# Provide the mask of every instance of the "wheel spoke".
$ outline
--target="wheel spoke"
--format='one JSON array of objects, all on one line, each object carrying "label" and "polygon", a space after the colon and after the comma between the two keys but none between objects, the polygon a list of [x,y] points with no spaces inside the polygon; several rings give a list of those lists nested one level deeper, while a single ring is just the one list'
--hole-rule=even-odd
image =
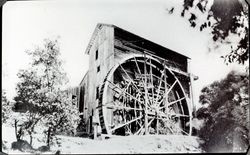
[{"label": "wheel spoke", "polygon": [[117,126],[118,127],[113,128],[110,130],[111,132],[114,131],[119,128],[124,127],[124,126],[136,121],[137,120],[141,119],[143,116],[139,116],[141,117],[136,118],[125,123]]},{"label": "wheel spoke", "polygon": [[158,103],[164,102],[162,101],[165,99],[166,99],[171,90],[172,88],[173,90],[173,88],[177,82],[177,80],[175,80],[175,81],[167,91],[164,96],[162,100],[159,102]]},{"label": "wheel spoke", "polygon": [[147,127],[149,127],[152,123],[155,118],[152,118],[148,123]]},{"label": "wheel spoke", "polygon": [[[142,75],[141,71],[139,67],[138,62],[134,56],[133,58],[137,67],[137,69],[140,75]],[[141,79],[144,85],[146,85],[146,84],[143,78]],[[147,72],[146,73],[146,69],[144,72],[145,76]],[[144,61],[147,63],[147,60]],[[150,100],[148,96],[149,102]],[[154,102],[152,101],[151,100],[152,103],[151,104]],[[142,61],[143,63],[145,62],[143,61]],[[152,68],[152,67],[150,64],[151,68]],[[152,73],[151,75],[153,76]],[[153,86],[152,89],[154,88]],[[151,59],[150,60],[151,62]]]},{"label": "wheel spoke", "polygon": [[[122,94],[127,91],[128,88],[131,83],[131,81],[130,81],[125,88],[122,89],[121,87],[122,91],[120,94]],[[121,96],[117,97],[120,98],[120,97]]]},{"label": "wheel spoke", "polygon": [[139,130],[135,133],[135,135],[139,135],[139,134],[144,128],[144,126],[141,126]]},{"label": "wheel spoke", "polygon": [[166,93],[166,95],[169,93],[178,81],[176,79],[175,81],[171,86]]},{"label": "wheel spoke", "polygon": [[164,74],[164,71],[161,72],[160,82],[158,86],[157,94],[156,99],[156,103],[158,101],[159,95],[160,90],[162,82],[163,81],[162,78]]},{"label": "wheel spoke", "polygon": [[123,68],[121,64],[118,65],[122,68],[123,71],[128,77],[130,81],[137,90],[140,94],[141,93],[140,89],[137,87],[132,79],[128,74],[126,70]]},{"label": "wheel spoke", "polygon": [[111,101],[116,104],[114,105],[105,105],[109,110],[109,108],[112,109],[119,109],[132,110],[143,111],[143,109],[134,108],[123,106],[118,105],[117,102]]},{"label": "wheel spoke", "polygon": [[[144,103],[136,98],[130,94],[126,92],[123,92],[127,95],[128,95],[135,100],[142,104],[144,104]],[[107,80],[109,83],[120,90],[123,90],[121,88],[117,87],[116,86],[116,85],[111,82]],[[111,87],[111,89],[112,89],[112,88]],[[126,96],[125,95],[125,97],[126,97]]]},{"label": "wheel spoke", "polygon": [[[160,62],[152,55],[148,56],[144,53],[144,56],[140,57],[133,57],[129,59],[115,67],[110,74],[115,74],[112,76],[107,76],[104,87],[102,87],[102,95],[111,95],[111,96],[98,103],[98,110],[104,110],[99,113],[103,117],[100,117],[100,121],[103,132],[106,128],[108,134],[140,135],[145,134],[186,134],[187,136],[190,130],[188,125],[184,126],[189,120],[189,113],[186,113],[186,98],[185,93],[181,84],[172,72],[166,67],[167,59]],[[119,75],[116,79],[115,75]]]},{"label": "wheel spoke", "polygon": [[152,73],[153,75],[152,66],[152,62],[150,58],[150,69],[151,81],[152,87],[151,92],[152,90],[152,96],[153,96],[151,101],[152,103],[150,104],[154,104],[154,86],[153,81],[153,77]]},{"label": "wheel spoke", "polygon": [[189,115],[179,114],[174,114],[168,113],[167,115],[173,116],[176,117],[191,117]]},{"label": "wheel spoke", "polygon": [[[154,119],[155,118],[150,117],[148,118],[153,118],[148,122],[147,127],[149,127],[151,125]],[[145,126],[141,126],[141,128],[134,134],[137,135],[143,130]]]},{"label": "wheel spoke", "polygon": [[[165,100],[165,104],[167,104],[168,100],[168,95],[167,86],[167,82],[166,71],[166,67],[165,66],[166,62],[164,59],[164,76],[165,74],[164,79],[165,85],[164,83],[165,89],[165,96],[163,96],[163,100]],[[166,108],[168,112],[168,105]],[[170,90],[170,89],[169,88],[169,90]],[[160,103],[161,103],[161,102],[160,101]]]},{"label": "wheel spoke", "polygon": [[[183,107],[180,101],[179,104],[181,108],[180,107],[181,113],[181,114],[185,114],[184,113]],[[176,91],[177,98],[180,99],[180,96],[178,92]]]},{"label": "wheel spoke", "polygon": [[141,75],[141,72],[137,61],[135,57],[133,57],[134,60],[137,67],[137,69],[140,75]]},{"label": "wheel spoke", "polygon": [[[175,101],[169,102],[167,106],[169,107],[170,106],[181,101],[185,99],[187,97],[183,97]],[[160,107],[159,110],[166,108],[166,106],[162,106],[164,107]]]},{"label": "wheel spoke", "polygon": [[[125,71],[124,66],[123,68],[121,64],[118,65],[121,67],[123,71],[128,77],[130,81],[137,90],[140,95],[143,95],[143,94],[140,90],[135,84],[133,80],[128,74],[126,70]],[[149,97],[150,96],[146,95],[145,96],[149,99]],[[145,84],[145,83],[143,80],[144,84]],[[148,104],[149,104],[149,103],[148,102]]]},{"label": "wheel spoke", "polygon": [[180,128],[181,132],[182,132],[187,135],[189,135],[187,132]]}]

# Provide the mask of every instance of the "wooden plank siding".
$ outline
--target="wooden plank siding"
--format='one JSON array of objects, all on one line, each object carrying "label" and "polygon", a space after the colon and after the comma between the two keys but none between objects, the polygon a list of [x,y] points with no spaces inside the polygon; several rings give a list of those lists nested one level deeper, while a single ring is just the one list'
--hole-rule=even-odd
[{"label": "wooden plank siding", "polygon": [[[189,97],[190,92],[189,88],[190,80],[190,75],[188,72],[188,60],[189,58],[159,45],[138,36],[113,25],[102,24],[98,24],[92,37],[85,53],[89,55],[89,67],[88,71],[81,82],[78,88],[77,95],[78,93],[78,103],[79,111],[83,113],[83,117],[86,122],[89,126],[88,131],[89,133],[93,133],[93,129],[92,127],[93,121],[99,123],[99,116],[97,108],[98,105],[97,90],[99,90],[103,84],[105,78],[113,66],[121,62],[121,60],[134,54],[143,54],[145,51],[161,58],[165,59],[168,67],[172,68],[174,72],[179,79],[182,85],[187,96]],[[105,96],[106,100],[112,99],[112,95]]]},{"label": "wooden plank siding", "polygon": [[[86,84],[86,90],[85,99],[87,106],[87,108],[84,116],[88,121],[91,116],[92,121],[96,122],[99,122],[98,113],[99,112],[95,109],[98,105],[97,90],[100,90],[108,71],[113,67],[114,63],[114,42],[113,44],[114,31],[113,27],[112,27],[105,26],[101,27],[96,35],[95,39],[94,39],[92,47],[90,49],[89,56],[89,60],[88,81]],[[98,54],[98,57],[95,55]],[[92,122],[88,123],[92,124]]]}]

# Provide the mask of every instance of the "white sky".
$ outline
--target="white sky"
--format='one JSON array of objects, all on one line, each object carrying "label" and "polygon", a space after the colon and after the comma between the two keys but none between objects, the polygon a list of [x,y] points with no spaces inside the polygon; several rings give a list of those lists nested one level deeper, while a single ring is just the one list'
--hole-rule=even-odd
[{"label": "white sky", "polygon": [[[232,68],[240,70],[245,69],[236,65],[226,66],[221,58],[219,58],[222,53],[214,52],[208,52],[208,46],[212,44],[211,37],[205,30],[202,34],[199,30],[191,28],[189,23],[180,16],[182,0],[87,0],[76,0],[60,1],[56,0],[50,1],[41,0],[39,1],[10,1],[5,3],[3,7],[3,16],[2,65],[3,71],[2,80],[3,88],[6,89],[8,97],[11,98],[15,95],[15,86],[18,79],[16,75],[19,69],[27,67],[28,58],[24,50],[33,49],[35,45],[40,45],[45,38],[54,38],[59,35],[60,37],[60,46],[62,58],[65,62],[64,68],[68,75],[70,81],[70,85],[74,86],[78,85],[88,68],[88,56],[84,53],[88,43],[97,23],[102,23],[113,24],[124,29],[171,49],[183,54],[191,58],[191,67],[192,73],[199,76],[199,80],[194,82],[194,95],[195,103],[198,103],[198,98],[201,88],[211,83],[215,80],[222,79]],[[174,13],[170,16],[165,9],[170,8],[175,5]],[[222,51],[227,51],[231,47],[223,46]]]}]

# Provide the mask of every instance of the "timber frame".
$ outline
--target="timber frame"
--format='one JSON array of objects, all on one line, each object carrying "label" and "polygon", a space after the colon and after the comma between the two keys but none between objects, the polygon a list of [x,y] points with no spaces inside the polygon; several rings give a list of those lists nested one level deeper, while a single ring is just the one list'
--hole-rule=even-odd
[{"label": "timber frame", "polygon": [[107,24],[97,24],[93,34],[87,47],[85,53],[89,55],[89,69],[78,87],[71,91],[78,99],[77,105],[81,113],[81,117],[87,125],[85,131],[87,134],[97,136],[97,129],[101,134],[116,135],[129,135],[160,134],[177,134],[192,135],[192,114],[195,109],[192,97],[192,84],[194,77],[190,72],[189,65],[190,58],[186,56],[171,50],[139,36],[113,25]]}]

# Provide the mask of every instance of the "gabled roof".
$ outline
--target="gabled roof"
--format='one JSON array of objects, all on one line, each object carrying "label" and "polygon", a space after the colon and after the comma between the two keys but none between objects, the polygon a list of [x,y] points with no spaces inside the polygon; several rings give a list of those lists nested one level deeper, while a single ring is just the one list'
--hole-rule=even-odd
[{"label": "gabled roof", "polygon": [[98,33],[98,32],[103,26],[114,27],[114,31],[119,31],[125,33],[123,34],[128,34],[128,35],[133,37],[133,40],[142,40],[142,41],[144,45],[148,45],[152,47],[152,45],[154,45],[153,47],[157,49],[157,50],[164,49],[164,51],[170,51],[175,54],[177,54],[184,57],[188,59],[191,59],[185,55],[178,53],[165,47],[151,41],[141,37],[137,35],[127,31],[114,25],[110,24],[98,23],[93,33],[89,43],[86,49],[85,53],[88,54],[89,54],[90,49],[92,46],[94,42],[95,38]]},{"label": "gabled roof", "polygon": [[85,54],[89,54],[90,49],[92,46],[94,42],[95,38],[98,33],[98,32],[102,27],[103,26],[116,27],[115,25],[100,23],[98,23],[92,35],[90,40],[86,49]]}]

